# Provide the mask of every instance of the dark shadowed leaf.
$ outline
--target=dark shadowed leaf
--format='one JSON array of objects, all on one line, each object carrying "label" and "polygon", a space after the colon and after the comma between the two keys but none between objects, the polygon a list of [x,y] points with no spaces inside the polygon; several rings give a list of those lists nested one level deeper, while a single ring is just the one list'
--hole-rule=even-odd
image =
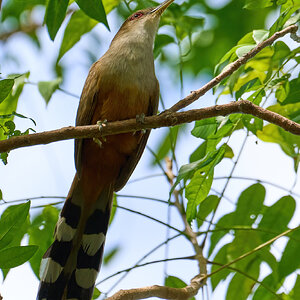
[{"label": "dark shadowed leaf", "polygon": [[45,14],[45,22],[47,26],[48,32],[51,39],[53,41],[61,25],[64,20],[66,13],[69,1],[70,0],[49,0],[47,6]]},{"label": "dark shadowed leaf", "polygon": [[75,0],[78,5],[82,10],[86,14],[91,18],[92,18],[102,23],[109,29],[108,22],[107,24],[106,14],[101,0],[88,0],[90,1],[84,0]]},{"label": "dark shadowed leaf", "polygon": [[54,229],[58,218],[59,210],[55,207],[49,205],[44,208],[41,213],[34,217],[32,221],[31,225],[28,230],[29,238],[29,243],[39,245],[39,249],[35,254],[30,260],[31,267],[37,277],[39,278],[40,263],[43,255],[49,247],[53,240]]},{"label": "dark shadowed leaf", "polygon": [[79,10],[73,13],[69,21],[65,30],[61,46],[60,47],[58,58],[57,60],[59,61],[65,53],[73,47],[81,38],[84,34],[92,30],[98,22],[93,19],[89,18],[83,11]]},{"label": "dark shadowed leaf", "polygon": [[300,227],[298,227],[298,229],[293,232],[289,235],[290,238],[284,250],[283,254],[279,263],[278,268],[279,278],[280,280],[284,278],[288,275],[300,268],[300,254],[299,256],[300,250]]}]

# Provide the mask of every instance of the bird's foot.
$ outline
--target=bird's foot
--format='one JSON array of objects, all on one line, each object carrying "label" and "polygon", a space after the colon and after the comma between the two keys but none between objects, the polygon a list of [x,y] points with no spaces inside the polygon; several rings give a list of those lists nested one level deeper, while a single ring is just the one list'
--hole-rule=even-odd
[{"label": "bird's foot", "polygon": [[95,138],[94,136],[93,141],[101,148],[103,148],[103,144],[101,140],[99,138]]},{"label": "bird's foot", "polygon": [[145,124],[145,114],[143,113],[139,115],[136,115],[136,122],[139,124]]},{"label": "bird's foot", "polygon": [[108,121],[106,119],[102,121],[102,120],[97,121],[97,125],[99,126],[99,131],[101,132],[102,129],[107,125]]}]

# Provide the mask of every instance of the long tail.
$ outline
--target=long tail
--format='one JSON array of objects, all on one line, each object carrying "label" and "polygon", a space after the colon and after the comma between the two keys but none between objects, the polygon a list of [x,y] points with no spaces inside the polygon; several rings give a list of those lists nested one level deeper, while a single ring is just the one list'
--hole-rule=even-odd
[{"label": "long tail", "polygon": [[84,203],[82,188],[78,179],[77,175],[75,175],[68,197],[62,210],[60,218],[56,226],[55,239],[53,243],[44,255],[41,266],[40,276],[41,282],[39,288],[37,300],[62,300],[69,299],[88,300],[92,297],[95,281],[100,268],[103,253],[105,238],[109,221],[112,202],[113,190],[111,185],[102,190],[97,200],[93,205]]}]

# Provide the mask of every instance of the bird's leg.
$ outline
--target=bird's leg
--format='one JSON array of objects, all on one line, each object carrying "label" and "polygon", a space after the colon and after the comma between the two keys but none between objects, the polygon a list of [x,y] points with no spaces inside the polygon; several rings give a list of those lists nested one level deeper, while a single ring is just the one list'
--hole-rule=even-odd
[{"label": "bird's leg", "polygon": [[[101,137],[101,141],[100,138],[93,138],[93,141],[97,144],[98,144],[101,149],[103,146],[103,142],[107,141],[106,140],[106,138],[105,137]],[[107,125],[107,121],[106,119],[102,121],[101,120],[97,121],[97,125],[99,126],[99,131],[101,132],[103,128]]]},{"label": "bird's leg", "polygon": [[[142,114],[136,115],[136,120],[137,124],[145,124],[145,115],[143,112]],[[146,133],[146,130],[144,129],[138,131],[142,133],[142,134]],[[136,132],[135,130],[133,133],[133,136]]]}]

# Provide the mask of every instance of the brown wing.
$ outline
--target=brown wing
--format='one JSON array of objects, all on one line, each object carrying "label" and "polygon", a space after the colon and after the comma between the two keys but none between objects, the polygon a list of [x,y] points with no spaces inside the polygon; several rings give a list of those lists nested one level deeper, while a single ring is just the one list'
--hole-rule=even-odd
[{"label": "brown wing", "polygon": [[[143,135],[139,144],[136,149],[128,158],[125,164],[120,171],[119,175],[115,183],[114,187],[114,191],[118,191],[124,187],[134,170],[137,164],[140,159],[145,147],[151,130],[147,130]],[[157,87],[155,91],[155,94],[151,96],[149,102],[149,106],[147,115],[149,116],[157,113],[159,100],[159,84],[157,80]]]},{"label": "brown wing", "polygon": [[[99,60],[92,65],[87,78],[85,82],[83,90],[81,96],[76,119],[76,125],[78,126],[91,124],[91,121],[96,105],[101,105],[101,97],[98,96],[100,78],[99,74],[101,74],[99,71],[100,65]],[[80,178],[81,154],[82,147],[83,139],[75,139],[75,164],[78,175]]]}]

